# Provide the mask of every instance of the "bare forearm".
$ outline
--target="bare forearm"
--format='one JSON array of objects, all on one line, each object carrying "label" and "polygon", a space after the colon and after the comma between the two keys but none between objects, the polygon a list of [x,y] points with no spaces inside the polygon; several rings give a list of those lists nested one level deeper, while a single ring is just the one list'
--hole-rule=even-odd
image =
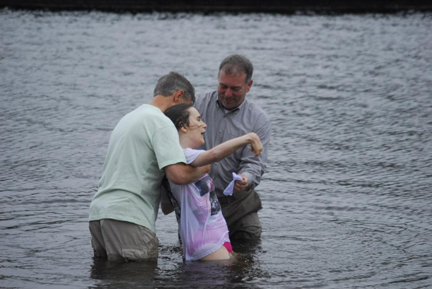
[{"label": "bare forearm", "polygon": [[197,180],[202,176],[210,171],[210,165],[197,167],[193,167],[189,165],[181,164],[174,164],[176,165],[171,165],[165,168],[168,179],[173,183],[181,185],[191,183]]},{"label": "bare forearm", "polygon": [[182,171],[183,177],[182,175],[182,180],[180,184],[186,184],[191,183],[196,181],[205,174],[210,172],[211,165],[206,165],[198,167],[194,167],[189,165],[187,165],[185,169]]},{"label": "bare forearm", "polygon": [[219,161],[228,156],[232,154],[238,149],[248,144],[247,137],[246,135],[222,143],[207,151],[207,155],[204,161],[208,163],[208,164]]},{"label": "bare forearm", "polygon": [[210,164],[219,161],[228,156],[232,154],[238,149],[248,144],[251,144],[251,148],[256,154],[260,154],[262,149],[262,145],[258,137],[255,133],[251,133],[235,138],[220,144],[209,150],[201,154],[191,165],[200,166]]}]

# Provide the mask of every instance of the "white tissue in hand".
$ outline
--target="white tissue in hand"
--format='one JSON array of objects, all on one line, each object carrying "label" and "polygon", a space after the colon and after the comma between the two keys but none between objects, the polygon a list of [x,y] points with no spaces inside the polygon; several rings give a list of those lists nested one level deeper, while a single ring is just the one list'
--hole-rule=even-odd
[{"label": "white tissue in hand", "polygon": [[243,179],[240,176],[233,172],[232,174],[233,178],[233,180],[226,188],[223,193],[224,195],[228,196],[232,196],[234,188],[235,182],[235,181],[239,181]]}]

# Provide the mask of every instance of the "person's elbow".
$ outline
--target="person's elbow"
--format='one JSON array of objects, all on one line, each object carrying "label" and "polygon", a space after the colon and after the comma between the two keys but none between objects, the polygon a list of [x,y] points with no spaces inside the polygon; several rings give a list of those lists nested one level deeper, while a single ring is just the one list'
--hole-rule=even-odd
[{"label": "person's elbow", "polygon": [[174,164],[176,165],[171,165],[165,168],[167,178],[173,183],[179,185],[187,184],[188,182],[188,171],[190,170],[190,166],[183,164]]},{"label": "person's elbow", "polygon": [[177,164],[166,167],[166,173],[169,180],[174,183],[180,185],[188,184],[196,180],[201,176],[209,172],[211,167],[210,165],[195,168],[189,165],[181,164]]}]

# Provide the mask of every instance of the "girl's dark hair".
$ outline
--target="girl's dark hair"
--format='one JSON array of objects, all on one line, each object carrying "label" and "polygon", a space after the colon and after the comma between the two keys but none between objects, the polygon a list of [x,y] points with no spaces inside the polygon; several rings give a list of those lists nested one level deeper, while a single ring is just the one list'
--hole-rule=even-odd
[{"label": "girl's dark hair", "polygon": [[173,122],[177,130],[178,130],[185,125],[189,126],[190,125],[189,120],[190,113],[189,113],[188,109],[194,105],[190,103],[180,103],[182,104],[175,105],[169,108],[165,111],[165,115]]}]

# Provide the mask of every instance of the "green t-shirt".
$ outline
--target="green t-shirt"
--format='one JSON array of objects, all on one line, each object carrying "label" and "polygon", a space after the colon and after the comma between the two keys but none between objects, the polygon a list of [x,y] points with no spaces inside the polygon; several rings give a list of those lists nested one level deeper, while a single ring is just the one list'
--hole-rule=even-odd
[{"label": "green t-shirt", "polygon": [[186,163],[185,157],[179,142],[178,133],[170,119],[163,114],[160,109],[152,105],[144,104],[122,118],[112,132],[100,182],[98,191],[94,197],[90,207],[89,221],[104,219],[112,219],[134,223],[146,227],[156,233],[155,226],[160,200],[160,191],[161,181],[165,173],[163,168],[169,165],[179,163]]}]

